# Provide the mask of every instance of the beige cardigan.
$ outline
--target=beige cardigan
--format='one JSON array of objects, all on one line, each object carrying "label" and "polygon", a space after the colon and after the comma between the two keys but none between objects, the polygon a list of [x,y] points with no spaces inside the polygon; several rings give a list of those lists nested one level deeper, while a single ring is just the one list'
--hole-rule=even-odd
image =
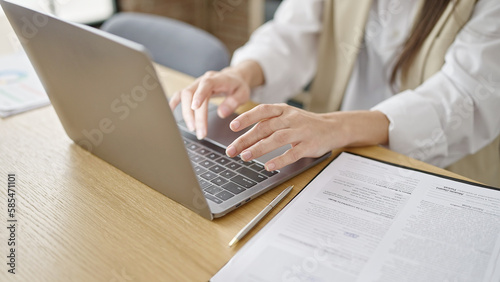
[{"label": "beige cardigan", "polygon": [[[364,30],[372,2],[371,0],[350,1],[346,0],[327,0],[324,7],[323,18],[323,29],[321,33],[318,68],[317,75],[312,85],[310,102],[307,106],[309,110],[317,112],[339,111],[343,96],[353,69],[363,37]],[[455,0],[450,3],[418,52],[406,78],[401,81],[401,90],[414,89],[442,68],[446,52],[463,26],[470,19],[476,0]],[[500,188],[500,135],[491,143],[476,153],[464,158],[447,168],[452,171],[475,180]]]}]

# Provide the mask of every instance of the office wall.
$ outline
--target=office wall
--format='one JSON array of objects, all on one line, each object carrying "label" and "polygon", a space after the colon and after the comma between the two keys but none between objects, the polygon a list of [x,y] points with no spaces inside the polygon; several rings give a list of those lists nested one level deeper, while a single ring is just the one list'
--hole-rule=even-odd
[{"label": "office wall", "polygon": [[262,24],[264,19],[264,0],[119,0],[122,11],[134,11],[155,14],[165,16],[183,21],[203,29],[213,34],[221,40],[228,48],[232,52],[247,41],[253,30]]},{"label": "office wall", "polygon": [[110,17],[115,12],[113,4],[114,0],[47,0],[9,0],[11,1],[25,6],[30,8],[54,15],[66,20],[74,22],[87,24],[94,23],[99,23]]}]

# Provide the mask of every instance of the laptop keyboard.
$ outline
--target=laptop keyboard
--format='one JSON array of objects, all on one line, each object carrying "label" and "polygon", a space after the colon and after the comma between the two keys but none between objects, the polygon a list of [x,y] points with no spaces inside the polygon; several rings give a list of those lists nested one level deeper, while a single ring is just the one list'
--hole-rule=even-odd
[{"label": "laptop keyboard", "polygon": [[219,151],[211,149],[197,141],[191,140],[183,135],[184,143],[187,149],[188,155],[192,163],[196,175],[197,175],[200,186],[203,190],[206,198],[215,203],[220,204],[226,201],[248,189],[252,189],[257,184],[279,173],[279,171],[270,172],[265,170],[263,165],[254,161],[246,162],[237,157],[231,159]]}]

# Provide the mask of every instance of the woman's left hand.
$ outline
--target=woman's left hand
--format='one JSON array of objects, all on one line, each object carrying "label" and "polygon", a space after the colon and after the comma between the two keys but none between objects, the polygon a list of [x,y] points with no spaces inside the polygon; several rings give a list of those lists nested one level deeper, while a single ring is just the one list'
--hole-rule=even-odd
[{"label": "woman's left hand", "polygon": [[304,157],[318,157],[336,148],[351,146],[360,146],[382,144],[388,144],[388,135],[389,121],[385,115],[378,111],[366,111],[336,112],[321,114],[310,112],[284,104],[262,104],[247,112],[240,115],[231,122],[230,127],[233,131],[239,131],[251,125],[256,124],[253,128],[230,144],[226,150],[226,154],[230,157],[234,157],[239,154],[244,161],[250,161],[285,145],[291,144],[291,148],[281,155],[268,161],[265,165],[267,171],[277,170]]},{"label": "woman's left hand", "polygon": [[227,148],[226,152],[229,157],[233,157],[239,154],[244,161],[250,161],[289,143],[292,147],[282,155],[269,161],[265,164],[267,171],[277,170],[304,157],[318,157],[331,150],[345,145],[347,139],[342,133],[342,125],[338,120],[327,114],[318,114],[299,109],[285,104],[277,104],[271,105],[263,104],[237,117],[231,122],[230,127],[233,131],[239,131],[253,124],[257,123],[252,129],[237,139]]}]

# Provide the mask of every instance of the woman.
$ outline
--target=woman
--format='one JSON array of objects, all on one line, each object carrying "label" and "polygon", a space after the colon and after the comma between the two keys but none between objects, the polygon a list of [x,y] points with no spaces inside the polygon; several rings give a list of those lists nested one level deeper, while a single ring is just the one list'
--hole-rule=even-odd
[{"label": "woman", "polygon": [[282,3],[275,16],[275,20],[260,27],[247,44],[235,52],[231,66],[219,72],[210,72],[199,78],[191,85],[173,96],[170,104],[173,109],[182,101],[183,114],[189,128],[197,133],[198,138],[205,137],[208,99],[215,94],[223,93],[227,96],[218,109],[219,116],[225,117],[251,98],[261,103],[272,103],[284,101],[298,92],[315,76],[311,89],[311,100],[305,111],[282,104],[264,104],[240,116],[231,123],[231,129],[237,131],[258,122],[257,126],[231,144],[226,151],[230,158],[239,154],[246,162],[288,143],[293,147],[281,156],[267,162],[266,169],[276,170],[303,157],[315,157],[335,148],[350,146],[386,145],[392,150],[441,167],[455,166],[454,171],[492,185],[500,185],[500,114],[496,111],[500,110],[500,2],[494,0],[433,0],[411,1],[389,0],[355,1],[329,0],[289,0]]}]

